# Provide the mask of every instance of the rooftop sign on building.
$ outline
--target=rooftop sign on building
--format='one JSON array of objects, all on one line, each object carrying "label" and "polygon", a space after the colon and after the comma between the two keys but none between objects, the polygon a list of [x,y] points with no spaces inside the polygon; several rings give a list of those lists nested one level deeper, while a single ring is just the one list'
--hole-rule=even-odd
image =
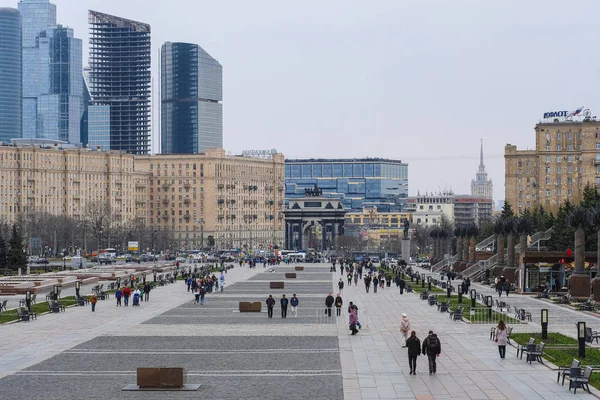
[{"label": "rooftop sign on building", "polygon": [[565,110],[561,111],[554,111],[546,112],[542,115],[544,120],[551,119],[555,120],[557,119],[566,121],[567,120],[571,120],[575,117],[578,116],[586,118],[590,118],[591,114],[590,110],[586,108],[585,110],[583,106],[573,111],[569,111]]},{"label": "rooftop sign on building", "polygon": [[270,150],[246,150],[242,151],[242,156],[244,157],[261,158],[266,159],[270,159],[272,158],[274,154],[278,154],[276,149],[272,149]]}]

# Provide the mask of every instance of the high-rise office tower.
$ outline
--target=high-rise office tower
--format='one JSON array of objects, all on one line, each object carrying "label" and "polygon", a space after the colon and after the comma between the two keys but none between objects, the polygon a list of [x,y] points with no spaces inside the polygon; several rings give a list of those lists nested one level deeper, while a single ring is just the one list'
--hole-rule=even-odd
[{"label": "high-rise office tower", "polygon": [[202,153],[209,149],[223,147],[222,96],[222,65],[199,46],[195,44],[166,42],[161,48],[161,150],[162,154],[185,153]]},{"label": "high-rise office tower", "polygon": [[90,26],[89,87],[90,100],[88,110],[88,146],[119,150],[134,154],[147,154],[150,147],[150,96],[151,74],[151,35],[150,25],[90,10],[88,16]]},{"label": "high-rise office tower", "polygon": [[8,142],[13,138],[18,138],[22,137],[22,26],[22,18],[18,10],[10,8],[0,8],[0,141]]},{"label": "high-rise office tower", "polygon": [[72,29],[56,24],[56,6],[47,0],[21,0],[19,8],[23,16],[23,137],[61,140],[76,143],[80,143],[80,125],[83,103],[83,85],[81,76],[82,62],[82,40],[75,38]]}]

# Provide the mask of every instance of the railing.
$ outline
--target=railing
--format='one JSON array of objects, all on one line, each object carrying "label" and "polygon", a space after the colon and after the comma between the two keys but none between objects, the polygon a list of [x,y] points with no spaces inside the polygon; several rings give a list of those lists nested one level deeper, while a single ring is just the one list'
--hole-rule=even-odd
[{"label": "railing", "polygon": [[456,261],[458,255],[454,255],[444,259],[432,266],[431,271],[432,272],[438,271],[439,270],[445,267],[450,265]]},{"label": "railing", "polygon": [[469,314],[463,314],[463,320],[468,320],[469,323],[474,324],[484,324],[497,325],[501,320],[506,322],[509,325],[521,324],[521,321],[491,308],[485,307],[479,308],[471,308]]},{"label": "railing", "polygon": [[[531,249],[537,245],[542,241],[547,240],[551,238],[552,230],[552,228],[549,229],[545,231],[536,232],[535,234],[531,236],[531,240],[529,246],[528,244],[527,249]],[[520,244],[515,245],[515,252],[520,252]]]},{"label": "railing", "polygon": [[496,238],[496,236],[495,235],[491,235],[491,236],[476,244],[476,251],[480,251],[488,247],[492,244],[493,244]]},{"label": "railing", "polygon": [[490,268],[497,263],[497,254],[495,254],[487,260],[482,260],[476,263],[470,267],[461,272],[463,279],[467,277],[472,278],[478,273],[486,270]]}]

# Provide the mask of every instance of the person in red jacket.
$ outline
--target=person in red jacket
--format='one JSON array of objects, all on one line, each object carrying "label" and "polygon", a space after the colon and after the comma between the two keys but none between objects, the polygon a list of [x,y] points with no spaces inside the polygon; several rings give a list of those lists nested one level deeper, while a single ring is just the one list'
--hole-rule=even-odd
[{"label": "person in red jacket", "polygon": [[128,286],[123,289],[124,306],[128,306],[129,299],[131,295],[131,290],[129,286]]}]

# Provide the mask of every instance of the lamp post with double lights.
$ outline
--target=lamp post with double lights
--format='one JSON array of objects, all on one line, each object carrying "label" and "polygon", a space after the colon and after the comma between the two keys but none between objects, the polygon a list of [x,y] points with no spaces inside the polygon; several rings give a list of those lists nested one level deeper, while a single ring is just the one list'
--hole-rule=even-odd
[{"label": "lamp post with double lights", "polygon": [[541,336],[542,334],[542,339],[547,339],[548,335],[548,309],[542,309],[541,312],[541,323],[542,331]]},{"label": "lamp post with double lights", "polygon": [[581,358],[585,358],[585,351],[586,327],[586,323],[584,322],[579,322],[577,323],[578,333],[577,332],[578,340],[578,347],[579,357]]}]

